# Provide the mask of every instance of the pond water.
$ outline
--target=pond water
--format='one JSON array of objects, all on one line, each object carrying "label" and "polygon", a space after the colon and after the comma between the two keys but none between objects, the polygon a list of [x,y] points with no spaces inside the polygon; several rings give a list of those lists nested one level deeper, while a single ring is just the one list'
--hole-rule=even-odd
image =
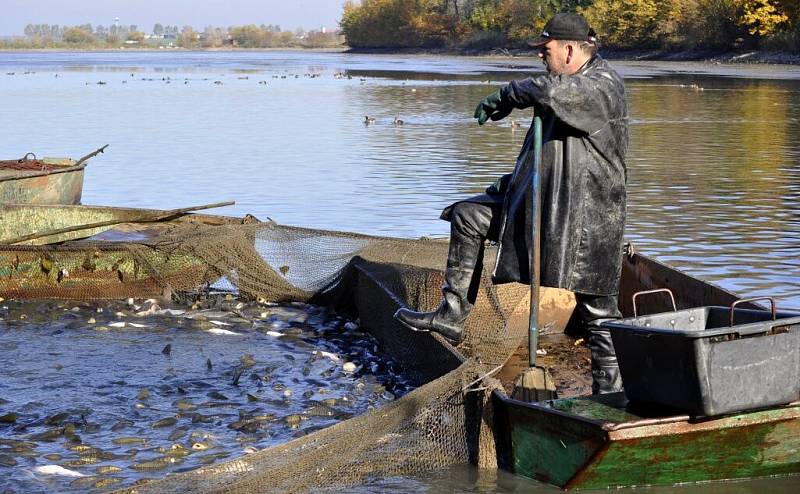
[{"label": "pond water", "polygon": [[[281,223],[398,236],[447,235],[449,226],[438,218],[439,211],[450,202],[481,191],[499,175],[511,170],[531,117],[530,111],[519,111],[500,123],[478,127],[471,115],[477,101],[503,83],[542,70],[535,59],[347,55],[339,53],[274,52],[196,53],[54,53],[0,53],[0,97],[7,120],[0,146],[0,157],[11,158],[26,154],[79,157],[106,143],[111,147],[88,165],[83,203],[168,209],[232,199],[238,204],[217,212],[269,217]],[[629,159],[629,216],[626,235],[642,251],[745,296],[775,295],[782,306],[800,307],[800,143],[796,129],[800,120],[800,67],[761,67],[655,63],[616,63],[627,83],[633,134]],[[365,115],[375,119],[374,124],[364,125]],[[523,125],[512,129],[512,118]]]},{"label": "pond water", "polygon": [[111,303],[41,302],[4,302],[0,308],[0,351],[5,358],[0,383],[0,482],[3,492],[79,491],[129,485],[136,481],[201,467],[291,440],[381,406],[413,389],[391,357],[380,353],[376,341],[359,330],[359,326],[328,309],[302,304],[283,305],[225,300],[221,295],[187,306],[162,307],[153,301],[132,300]]},{"label": "pond water", "polygon": [[[233,199],[237,204],[215,212],[234,215],[249,213],[286,224],[405,237],[447,235],[448,224],[437,219],[441,209],[453,201],[484,190],[498,175],[511,171],[531,117],[530,111],[518,111],[504,121],[479,127],[471,117],[476,102],[506,82],[542,70],[537,59],[359,55],[293,52],[173,53],[0,53],[0,99],[6,118],[0,149],[2,160],[25,155],[79,157],[107,143],[110,148],[89,163],[82,203],[169,209]],[[776,296],[780,308],[800,307],[800,139],[800,67],[734,66],[638,62],[614,64],[626,79],[631,117],[631,148],[628,158],[628,221],[625,235],[641,251],[744,296]],[[423,489],[498,491],[530,489],[539,484],[502,477],[492,485],[464,474],[454,487],[454,476],[446,474],[401,482]],[[761,481],[734,485],[744,492],[785,485]],[[720,490],[712,485],[684,489],[703,492]],[[365,115],[376,120],[365,125]]]}]

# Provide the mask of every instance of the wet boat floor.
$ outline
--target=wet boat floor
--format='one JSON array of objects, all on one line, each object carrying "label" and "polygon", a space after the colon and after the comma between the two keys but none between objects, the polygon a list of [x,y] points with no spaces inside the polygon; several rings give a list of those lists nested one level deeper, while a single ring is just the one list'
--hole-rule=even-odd
[{"label": "wet boat floor", "polygon": [[0,351],[4,357],[0,375],[0,488],[5,492],[82,491],[119,487],[237,457],[301,436],[394,400],[414,388],[396,363],[382,353],[372,338],[360,330],[357,324],[325,308],[299,304],[240,303],[229,295],[189,307],[161,307],[155,300],[107,303],[3,301],[0,305]]},{"label": "wet boat floor", "polygon": [[[559,397],[565,398],[589,395],[592,393],[591,354],[582,338],[576,338],[560,332],[542,335],[539,341],[539,349],[544,351],[544,355],[538,355],[536,359],[536,365],[546,368],[552,377]],[[506,393],[510,396],[513,392],[514,377],[519,375],[529,368],[527,348],[522,348],[509,359],[504,370],[505,377],[504,382]]]}]

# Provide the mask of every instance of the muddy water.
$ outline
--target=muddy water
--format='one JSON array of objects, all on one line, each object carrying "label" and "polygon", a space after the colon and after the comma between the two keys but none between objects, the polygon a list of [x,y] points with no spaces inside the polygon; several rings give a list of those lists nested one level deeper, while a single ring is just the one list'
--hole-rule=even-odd
[{"label": "muddy water", "polygon": [[411,389],[395,363],[379,353],[372,339],[359,331],[358,325],[324,308],[300,305],[280,306],[222,301],[211,306],[166,308],[140,301],[116,305],[27,303],[2,302],[0,312],[0,351],[4,357],[0,377],[0,462],[3,486],[11,492],[77,491],[127,484],[236,457],[323,428],[399,397]]}]

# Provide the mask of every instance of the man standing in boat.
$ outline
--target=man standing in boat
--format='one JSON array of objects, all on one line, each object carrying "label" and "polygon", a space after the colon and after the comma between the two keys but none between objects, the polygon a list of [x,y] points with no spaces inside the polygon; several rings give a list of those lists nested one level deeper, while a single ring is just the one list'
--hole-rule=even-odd
[{"label": "man standing in boat", "polygon": [[[626,166],[624,160],[628,145],[628,117],[623,80],[598,54],[595,33],[582,16],[572,13],[558,13],[547,23],[539,39],[530,44],[538,49],[548,74],[513,82],[481,100],[474,115],[480,125],[505,118],[514,110],[532,107],[543,120],[541,247],[541,285],[566,289],[575,292],[577,315],[587,331],[586,343],[592,354],[593,393],[617,392],[622,387],[616,357],[609,332],[599,327],[602,322],[622,316],[616,306],[621,272],[626,193]],[[500,243],[493,279],[495,283],[519,282],[530,283],[531,224],[533,147],[534,136],[532,126],[527,135],[513,173],[503,176],[482,194],[451,205],[443,211],[442,218],[452,223],[442,304],[433,312],[396,311],[395,318],[413,330],[438,332],[458,344],[463,337],[464,323],[477,297],[484,244],[487,239]]]}]

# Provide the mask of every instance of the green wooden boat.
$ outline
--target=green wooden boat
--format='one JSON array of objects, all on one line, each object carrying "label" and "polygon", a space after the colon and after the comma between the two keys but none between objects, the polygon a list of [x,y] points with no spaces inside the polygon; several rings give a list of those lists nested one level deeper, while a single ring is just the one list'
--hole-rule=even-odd
[{"label": "green wooden boat", "polygon": [[[527,403],[497,394],[493,397],[497,412],[496,431],[500,439],[500,455],[507,467],[517,474],[568,489],[597,489],[751,478],[800,473],[800,402],[767,409],[716,417],[692,417],[672,410],[631,408],[623,393],[596,397],[589,396],[586,388],[581,394],[547,402]],[[729,305],[740,297],[639,254],[626,258],[623,269],[620,303],[624,316],[632,315],[631,299],[633,293],[658,288],[670,288],[675,294],[678,308],[712,305]],[[672,310],[666,297],[641,298],[637,302],[639,314]],[[528,356],[521,351],[509,365],[517,371],[525,365]]]},{"label": "green wooden boat", "polygon": [[[20,204],[0,204],[0,222],[3,226],[0,236],[0,244],[6,244],[23,237],[38,233],[59,231],[59,233],[38,236],[32,239],[14,243],[18,245],[46,245],[98,236],[105,240],[129,241],[151,237],[166,227],[171,221],[182,222],[196,222],[213,225],[241,222],[241,219],[215,215],[195,214],[174,214],[172,219],[168,216],[171,211],[134,208],[78,205],[42,205]],[[75,226],[104,224],[103,225],[67,231],[61,231]],[[167,215],[167,221],[141,221],[154,217],[162,217]]]},{"label": "green wooden boat", "polygon": [[624,393],[617,393],[600,397],[584,397],[556,400],[544,403],[527,403],[498,399],[499,408],[503,409],[510,443],[510,467],[515,473],[568,489],[602,489],[616,487],[663,485],[795,474],[800,472],[800,403],[764,410],[713,418],[698,418],[654,411],[636,413],[627,409]]},{"label": "green wooden boat", "polygon": [[[588,489],[686,483],[800,474],[800,403],[719,417],[694,417],[670,410],[645,410],[630,408],[623,394],[592,398],[588,350],[565,332],[575,301],[569,292],[544,287],[540,294],[540,320],[555,322],[540,338],[540,348],[546,348],[549,354],[537,357],[537,364],[548,368],[559,388],[560,400],[532,404],[514,398],[516,378],[528,367],[527,342],[523,343],[496,376],[506,391],[493,393],[493,426],[499,465],[517,474],[566,489]],[[381,265],[363,262],[356,266],[357,275],[355,301],[364,328],[380,341],[383,347],[424,382],[456,368],[463,362],[463,357],[439,337],[429,343],[427,352],[411,352],[398,338],[399,328],[392,325],[391,313],[401,303],[380,278]],[[729,305],[742,297],[638,253],[624,256],[619,307],[625,316],[632,315],[632,294],[641,291],[667,287],[674,292],[678,309],[708,305]],[[668,298],[662,294],[637,298],[638,313],[654,313],[673,310]],[[418,298],[438,300],[442,274],[431,270]],[[406,272],[395,265],[396,277],[413,276],[420,279],[419,270]],[[403,338],[425,338],[418,333],[405,332]],[[375,292],[385,292],[385,301],[376,298]],[[760,308],[750,302],[739,307]],[[520,311],[527,320],[527,306]],[[438,345],[451,349],[444,352]]]}]

